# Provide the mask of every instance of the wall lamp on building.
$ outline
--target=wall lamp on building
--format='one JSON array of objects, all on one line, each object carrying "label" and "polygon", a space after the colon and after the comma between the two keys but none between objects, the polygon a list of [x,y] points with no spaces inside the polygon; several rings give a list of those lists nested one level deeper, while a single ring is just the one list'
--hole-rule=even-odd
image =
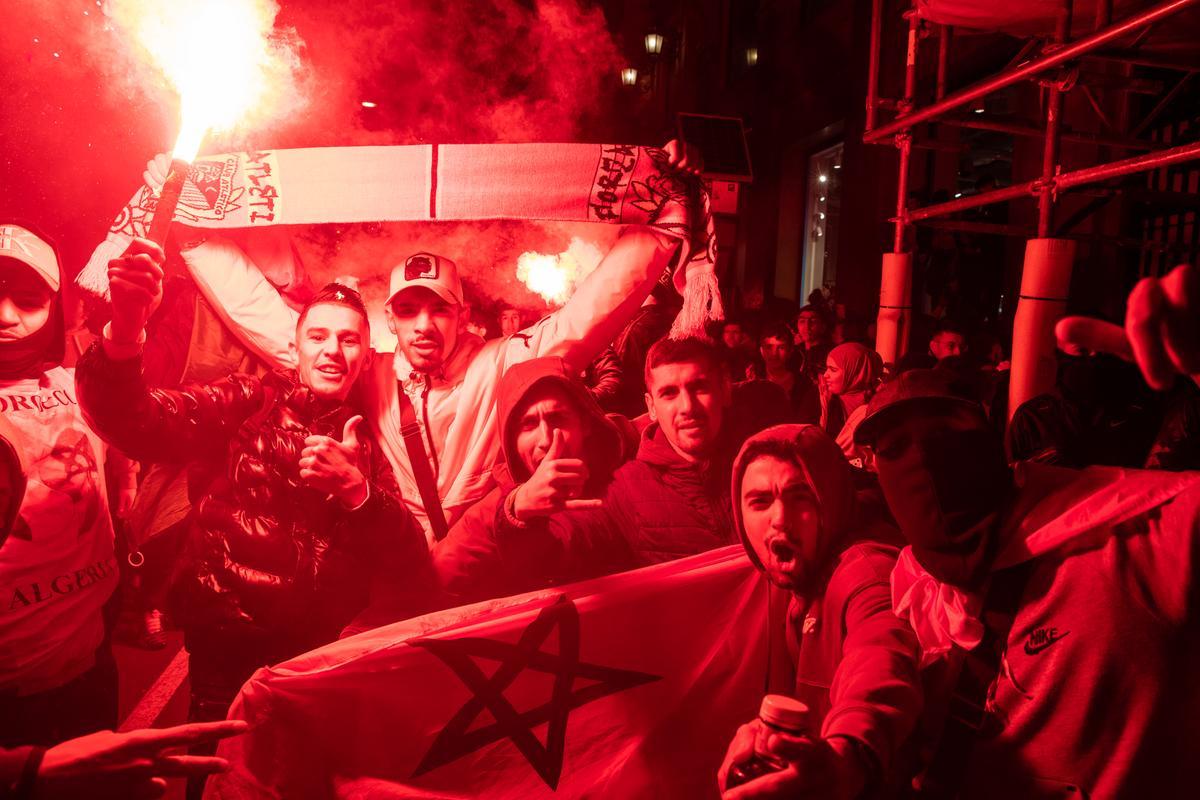
[{"label": "wall lamp on building", "polygon": [[624,86],[631,87],[637,85],[638,75],[638,71],[636,68],[628,67],[621,70],[621,81]]},{"label": "wall lamp on building", "polygon": [[645,35],[644,42],[646,53],[652,56],[656,56],[661,54],[664,41],[664,36],[655,32],[651,32]]},{"label": "wall lamp on building", "polygon": [[748,67],[754,67],[758,62],[759,52],[757,47],[748,47],[745,52],[745,59]]}]

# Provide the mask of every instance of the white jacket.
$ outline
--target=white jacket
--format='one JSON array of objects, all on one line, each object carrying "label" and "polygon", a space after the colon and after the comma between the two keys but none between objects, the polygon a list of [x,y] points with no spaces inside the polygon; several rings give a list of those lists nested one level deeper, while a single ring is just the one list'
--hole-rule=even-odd
[{"label": "white jacket", "polygon": [[[629,229],[563,307],[515,336],[486,342],[463,331],[440,376],[432,376],[426,404],[424,375],[416,374],[398,349],[392,358],[377,353],[374,365],[360,377],[361,404],[378,440],[392,465],[405,502],[433,542],[432,533],[401,435],[396,397],[398,376],[412,401],[426,442],[434,441],[438,490],[449,526],[470,506],[484,496],[493,485],[491,470],[500,455],[495,390],[500,377],[509,366],[534,357],[562,356],[572,368],[582,370],[626,326],[665,268],[676,244],[646,229]],[[272,363],[294,366],[288,346],[293,342],[297,316],[240,248],[226,239],[213,238],[183,254],[200,289],[244,343]]]}]

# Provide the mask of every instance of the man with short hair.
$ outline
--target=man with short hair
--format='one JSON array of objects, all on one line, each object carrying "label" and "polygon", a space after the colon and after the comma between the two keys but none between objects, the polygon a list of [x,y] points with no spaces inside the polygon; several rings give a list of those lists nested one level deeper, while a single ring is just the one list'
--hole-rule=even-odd
[{"label": "man with short hair", "polygon": [[947,358],[965,356],[968,350],[968,342],[965,333],[961,327],[951,321],[943,321],[932,336],[929,345],[929,352],[938,364]]},{"label": "man with short hair", "polygon": [[[917,664],[918,646],[912,630],[892,612],[889,578],[898,554],[898,534],[856,504],[852,473],[838,445],[816,425],[783,425],[767,429],[746,441],[733,467],[734,520],[750,561],[769,579],[772,595],[782,594],[787,611],[772,620],[768,635],[773,643],[772,690],[794,696],[810,709],[806,738],[776,737],[774,752],[787,766],[724,794],[729,799],[811,797],[848,798],[889,794],[886,789],[902,784],[911,765],[900,758],[902,747],[913,730],[922,706]],[[755,739],[762,733],[762,723],[756,719],[738,730],[717,779],[725,791],[729,769],[753,756]]]},{"label": "man with short hair", "polygon": [[766,379],[779,386],[787,395],[791,404],[791,421],[801,423],[816,424],[821,418],[821,398],[815,383],[795,367],[797,356],[791,331],[782,323],[765,326],[759,338],[759,348]]},{"label": "man with short hair", "polygon": [[724,346],[729,349],[745,348],[752,342],[745,330],[741,322],[733,319],[726,319],[721,326],[721,340]]},{"label": "man with short hair", "polygon": [[725,358],[729,374],[735,382],[752,378],[757,361],[754,351],[754,340],[747,332],[745,324],[738,319],[728,317],[718,328],[720,333],[717,344]]},{"label": "man with short hair", "polygon": [[727,474],[741,439],[735,429],[750,422],[748,413],[735,420],[730,412],[732,389],[719,352],[712,344],[696,338],[666,339],[650,347],[645,368],[647,391],[645,399],[651,422],[642,433],[635,458],[616,470],[598,508],[559,511],[535,500],[539,495],[523,483],[507,495],[497,517],[497,536],[528,537],[549,533],[562,544],[562,562],[555,571],[558,580],[580,579],[672,560],[734,543]]},{"label": "man with short hair", "polygon": [[806,377],[815,384],[819,381],[821,372],[825,365],[828,352],[834,345],[832,337],[833,327],[828,310],[822,306],[811,303],[802,307],[798,313],[796,321],[796,337],[803,361],[800,369]]},{"label": "man with short hair", "polygon": [[433,561],[446,605],[458,605],[531,590],[553,580],[552,563],[557,558],[556,543],[525,536],[496,537],[496,516],[501,502],[519,486],[518,508],[532,516],[552,514],[563,510],[597,507],[614,470],[625,460],[636,436],[625,419],[604,414],[582,382],[570,375],[562,358],[544,357],[516,364],[505,373],[497,386],[497,403],[500,420],[502,461],[494,468],[497,486],[479,502],[472,506],[433,548]]},{"label": "man with short hair", "polygon": [[[207,471],[212,478],[194,510],[172,586],[173,614],[182,624],[189,653],[193,719],[222,719],[239,688],[257,668],[286,659],[333,640],[366,604],[368,589],[386,570],[388,586],[417,584],[428,575],[428,555],[419,530],[398,499],[390,468],[360,429],[362,417],[346,398],[370,358],[368,321],[359,295],[334,283],[319,292],[300,312],[292,346],[297,370],[257,376],[236,373],[213,383],[150,391],[142,376],[141,355],[145,324],[161,294],[163,250],[153,242],[136,238],[123,256],[109,263],[113,315],[101,339],[81,358],[77,370],[78,393],[84,412],[100,435],[139,460],[185,462]],[[418,614],[426,598],[412,586],[409,610]]]},{"label": "man with short hair", "polygon": [[1009,469],[999,435],[990,427],[981,408],[946,370],[913,370],[882,386],[856,433],[856,442],[873,448],[880,486],[908,543],[891,578],[896,613],[911,622],[928,661],[943,657],[961,668],[940,742],[925,779],[934,796],[994,797],[1075,796],[1086,797],[1169,796],[1200,782],[1195,742],[1200,741],[1200,691],[1194,677],[1200,669],[1200,595],[1194,590],[1200,511],[1200,475],[1097,467],[1075,471],[1028,462]]},{"label": "man with short hair", "polygon": [[505,338],[517,333],[522,329],[521,318],[521,313],[517,308],[506,304],[501,307],[498,314],[498,320],[500,336]]}]

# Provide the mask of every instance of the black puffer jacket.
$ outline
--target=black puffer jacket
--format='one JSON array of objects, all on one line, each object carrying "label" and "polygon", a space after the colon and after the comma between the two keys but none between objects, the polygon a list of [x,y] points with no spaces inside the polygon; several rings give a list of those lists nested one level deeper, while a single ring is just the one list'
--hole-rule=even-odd
[{"label": "black puffer jacket", "polygon": [[331,641],[364,606],[373,576],[382,569],[391,583],[417,582],[429,569],[424,537],[399,502],[392,473],[381,453],[369,446],[370,494],[365,505],[353,511],[300,482],[298,461],[308,435],[324,435],[340,439],[345,422],[356,413],[352,407],[315,397],[292,373],[273,372],[261,378],[237,373],[214,383],[171,390],[148,390],[142,378],[140,358],[111,361],[97,342],[80,360],[76,375],[79,400],[86,418],[99,435],[138,461],[208,464],[214,476],[202,496],[193,498],[192,520],[186,550],[172,589],[184,627],[254,626],[301,649]]}]

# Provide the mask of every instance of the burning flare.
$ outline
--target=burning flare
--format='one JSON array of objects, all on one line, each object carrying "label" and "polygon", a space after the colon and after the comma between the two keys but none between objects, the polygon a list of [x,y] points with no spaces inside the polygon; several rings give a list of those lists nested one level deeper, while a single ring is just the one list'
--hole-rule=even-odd
[{"label": "burning flare", "polygon": [[278,5],[272,0],[110,0],[105,9],[112,19],[135,39],[180,95],[181,125],[172,158],[187,162],[193,161],[208,130],[228,130],[236,126],[251,109],[265,101],[279,83],[277,77],[289,54],[284,43],[272,33]]},{"label": "burning flare", "polygon": [[576,287],[598,264],[602,257],[598,248],[589,242],[574,236],[567,250],[559,254],[544,254],[533,251],[524,252],[518,259],[516,272],[517,278],[532,291],[542,297],[548,305],[563,305],[571,295]]}]

